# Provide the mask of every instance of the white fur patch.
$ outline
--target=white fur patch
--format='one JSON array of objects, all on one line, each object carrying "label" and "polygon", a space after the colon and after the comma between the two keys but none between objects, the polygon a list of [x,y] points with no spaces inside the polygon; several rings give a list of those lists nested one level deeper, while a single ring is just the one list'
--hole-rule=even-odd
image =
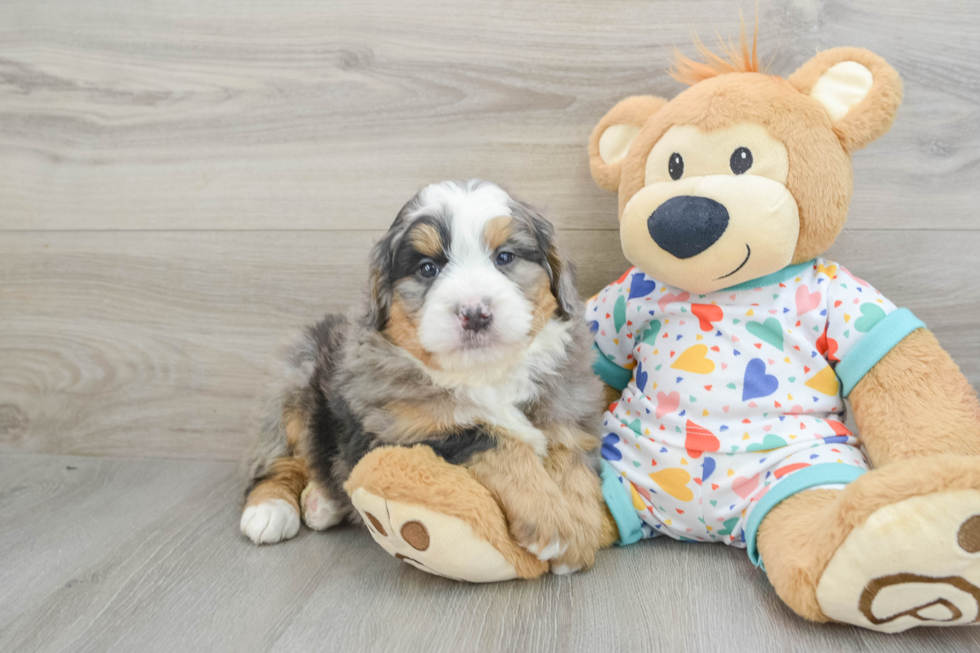
[{"label": "white fur patch", "polygon": [[343,512],[337,502],[333,500],[317,485],[311,483],[306,486],[301,496],[301,505],[303,509],[303,522],[313,530],[321,531],[331,527],[341,522],[344,516]]},{"label": "white fur patch", "polygon": [[572,568],[566,564],[563,564],[552,567],[551,572],[556,575],[567,575],[578,572],[582,568],[578,567]]},{"label": "white fur patch", "polygon": [[422,367],[439,386],[454,389],[458,400],[455,418],[461,424],[485,423],[500,427],[531,445],[540,458],[547,454],[547,437],[531,423],[517,405],[537,399],[541,389],[534,379],[554,374],[567,359],[567,348],[571,340],[571,323],[551,319],[520,356],[501,361],[496,365],[486,365],[463,372],[446,372]]},{"label": "white fur patch", "polygon": [[[497,186],[487,183],[477,186],[474,181],[463,185],[441,183],[427,187],[420,194],[423,205],[419,213],[440,208],[449,215],[451,222],[451,239],[448,254],[449,261],[427,294],[418,325],[419,342],[425,350],[433,354],[440,367],[447,370],[464,370],[503,359],[518,345],[524,345],[532,325],[534,308],[515,284],[495,266],[494,255],[483,238],[486,225],[493,218],[511,215],[509,195]],[[476,346],[466,346],[474,335],[465,333],[457,313],[462,306],[488,306],[493,318],[485,333],[479,334],[475,340]]]},{"label": "white fur patch", "polygon": [[557,538],[540,550],[537,544],[533,544],[526,547],[526,550],[536,556],[540,561],[547,561],[564,554],[568,547],[568,543],[563,543]]},{"label": "white fur patch", "polygon": [[299,513],[286,501],[279,498],[256,505],[246,507],[241,517],[240,526],[241,532],[256,544],[272,544],[295,537],[299,530],[300,522]]}]

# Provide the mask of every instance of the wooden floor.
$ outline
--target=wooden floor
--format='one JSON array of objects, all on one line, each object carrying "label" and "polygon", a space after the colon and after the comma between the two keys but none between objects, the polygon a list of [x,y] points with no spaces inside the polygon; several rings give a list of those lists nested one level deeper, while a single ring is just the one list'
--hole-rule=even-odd
[{"label": "wooden floor", "polygon": [[0,651],[147,652],[163,651],[329,651],[460,652],[687,651],[943,653],[980,650],[980,628],[929,629],[892,637],[848,627],[807,624],[784,607],[741,550],[657,540],[601,553],[595,570],[582,575],[476,586],[429,576],[390,557],[374,544],[367,532],[350,526],[322,533],[302,532],[296,541],[260,548],[235,535],[240,487],[235,464],[211,461],[144,460],[13,454],[0,459]]},{"label": "wooden floor", "polygon": [[[616,198],[597,189],[590,178],[584,144],[594,124],[618,99],[638,92],[672,96],[683,88],[665,74],[674,46],[692,55],[691,32],[737,34],[739,9],[733,0],[615,1],[309,0],[5,0],[0,3],[0,651],[454,650],[946,651],[980,647],[974,630],[932,631],[885,638],[845,627],[811,627],[789,614],[740,551],[659,542],[605,553],[590,575],[487,587],[457,586],[398,565],[354,529],[301,538],[285,547],[252,548],[237,535],[235,464],[248,444],[267,359],[279,341],[322,313],[349,308],[362,294],[368,249],[418,187],[445,178],[486,177],[546,210],[580,270],[583,294],[593,293],[625,270],[616,229]],[[855,157],[855,195],[848,227],[830,254],[925,320],[975,384],[980,384],[980,7],[976,0],[759,0],[760,53],[773,73],[787,75],[819,49],[856,44],[880,53],[904,75],[907,97],[892,132]]]}]

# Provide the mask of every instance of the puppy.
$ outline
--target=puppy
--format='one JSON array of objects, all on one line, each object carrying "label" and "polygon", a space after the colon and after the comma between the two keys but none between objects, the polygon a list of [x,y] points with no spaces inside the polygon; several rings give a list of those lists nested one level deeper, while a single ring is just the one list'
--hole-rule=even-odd
[{"label": "puppy", "polygon": [[311,529],[322,530],[345,520],[361,522],[342,486],[361,456],[378,446],[427,444],[448,462],[465,466],[496,496],[517,542],[561,573],[590,567],[600,542],[603,507],[599,481],[599,424],[603,389],[591,370],[591,342],[571,267],[558,250],[552,225],[526,204],[514,200],[494,184],[476,181],[433,183],[404,205],[388,232],[371,253],[370,295],[363,309],[352,318],[331,314],[309,329],[284,357],[283,379],[261,431],[261,444],[252,457],[241,531],[255,543],[273,543],[296,536],[302,519]]}]

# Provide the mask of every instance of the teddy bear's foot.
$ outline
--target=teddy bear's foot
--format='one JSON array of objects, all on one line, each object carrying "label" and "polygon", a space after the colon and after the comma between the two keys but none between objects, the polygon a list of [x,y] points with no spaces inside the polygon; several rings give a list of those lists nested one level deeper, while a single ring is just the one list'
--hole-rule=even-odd
[{"label": "teddy bear's foot", "polygon": [[463,468],[445,462],[428,447],[419,446],[411,448],[392,447],[378,449],[365,456],[354,469],[344,487],[375,541],[391,555],[423,571],[453,579],[474,582],[490,582],[539,576],[548,570],[548,565],[522,549],[511,539],[503,513],[488,491]]},{"label": "teddy bear's foot", "polygon": [[880,508],[853,529],[831,559],[817,585],[817,599],[823,613],[831,619],[885,632],[899,632],[917,626],[963,625],[976,622],[980,616],[980,490],[965,489],[915,496]]},{"label": "teddy bear's foot", "polygon": [[475,582],[491,582],[518,578],[517,570],[504,556],[485,540],[480,538],[466,522],[419,506],[386,499],[361,488],[356,488],[351,495],[352,502],[366,524],[374,540],[391,555],[423,571],[455,580]]}]

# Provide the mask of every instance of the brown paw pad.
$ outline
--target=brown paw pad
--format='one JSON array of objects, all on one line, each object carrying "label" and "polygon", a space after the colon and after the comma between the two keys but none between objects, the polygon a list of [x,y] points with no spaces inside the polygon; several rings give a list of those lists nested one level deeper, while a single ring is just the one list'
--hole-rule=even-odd
[{"label": "brown paw pad", "polygon": [[[958,622],[963,616],[965,608],[976,614],[980,605],[980,589],[960,576],[934,577],[905,573],[900,573],[874,579],[865,588],[859,601],[859,610],[874,625],[887,624],[903,617],[908,617],[926,623]],[[937,598],[912,608],[898,611],[888,609],[890,604],[901,604],[905,596],[927,593]]]},{"label": "brown paw pad", "polygon": [[402,527],[400,531],[402,538],[417,551],[424,551],[428,549],[430,544],[430,539],[428,531],[424,525],[418,521],[408,521]]},{"label": "brown paw pad", "polygon": [[974,515],[968,519],[959,527],[957,540],[959,547],[970,553],[975,553],[980,552],[980,515]]},{"label": "brown paw pad", "polygon": [[374,515],[369,512],[364,511],[364,514],[367,518],[370,523],[379,534],[383,536],[387,537],[387,533],[381,523]]}]

